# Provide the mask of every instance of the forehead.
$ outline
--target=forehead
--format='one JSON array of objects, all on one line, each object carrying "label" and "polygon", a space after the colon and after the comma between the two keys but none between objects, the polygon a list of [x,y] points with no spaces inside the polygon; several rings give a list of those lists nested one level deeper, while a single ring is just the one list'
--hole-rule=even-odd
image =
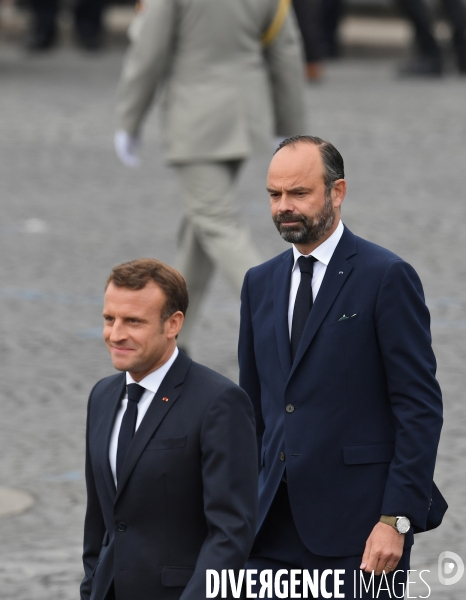
[{"label": "forehead", "polygon": [[104,298],[104,311],[112,310],[113,311],[138,313],[156,311],[160,311],[164,304],[165,300],[165,295],[161,288],[154,282],[150,281],[144,288],[137,290],[116,286],[111,281],[106,290]]},{"label": "forehead", "polygon": [[299,143],[294,146],[286,146],[279,151],[273,158],[270,165],[267,178],[267,183],[268,187],[275,185],[305,185],[306,182],[311,183],[315,183],[319,181],[323,181],[324,173],[324,167],[319,147],[313,144],[303,143]]}]

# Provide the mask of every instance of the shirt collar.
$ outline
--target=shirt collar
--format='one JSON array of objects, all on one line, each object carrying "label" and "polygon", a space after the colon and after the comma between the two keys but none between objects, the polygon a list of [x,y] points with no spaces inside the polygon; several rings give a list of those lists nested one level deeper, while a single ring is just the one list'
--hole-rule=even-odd
[{"label": "shirt collar", "polygon": [[135,382],[134,380],[128,372],[126,372],[126,384],[137,383],[151,392],[156,393],[162,381],[176,359],[179,353],[178,347],[176,347],[173,353],[166,363],[154,371],[150,373],[144,378],[139,382]]},{"label": "shirt collar", "polygon": [[328,266],[334,252],[344,232],[344,227],[341,219],[336,229],[331,236],[309,254],[305,255],[301,254],[297,248],[293,244],[293,251],[294,261],[292,271],[296,268],[296,264],[299,257],[304,256],[313,256],[318,261]]}]

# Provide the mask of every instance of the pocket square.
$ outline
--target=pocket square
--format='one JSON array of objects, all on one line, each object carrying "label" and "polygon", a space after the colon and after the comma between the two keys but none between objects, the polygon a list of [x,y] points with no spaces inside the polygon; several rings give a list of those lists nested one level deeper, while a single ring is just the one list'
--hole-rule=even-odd
[{"label": "pocket square", "polygon": [[355,314],[354,314],[350,316],[346,316],[345,314],[341,317],[338,320],[338,322],[347,320],[357,316],[356,312]]}]

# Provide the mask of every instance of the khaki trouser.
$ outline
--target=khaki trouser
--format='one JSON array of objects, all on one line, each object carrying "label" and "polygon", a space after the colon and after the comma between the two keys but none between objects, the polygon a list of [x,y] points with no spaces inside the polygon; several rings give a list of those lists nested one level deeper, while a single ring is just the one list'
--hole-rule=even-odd
[{"label": "khaki trouser", "polygon": [[193,326],[198,316],[201,300],[215,267],[218,267],[230,283],[235,294],[239,297],[245,273],[250,268],[262,262],[245,224],[241,222],[235,200],[235,188],[242,160],[223,162],[205,162],[176,165],[175,169],[182,191],[186,214],[182,222],[179,238],[179,253],[177,267],[186,279],[189,293],[189,307],[183,327],[178,340],[180,346],[185,347],[189,344]]}]

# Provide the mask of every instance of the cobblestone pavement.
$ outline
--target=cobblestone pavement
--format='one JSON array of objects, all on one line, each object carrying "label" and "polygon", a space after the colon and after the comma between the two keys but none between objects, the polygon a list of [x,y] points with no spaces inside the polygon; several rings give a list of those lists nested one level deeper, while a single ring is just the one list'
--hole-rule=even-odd
[{"label": "cobblestone pavement", "polygon": [[[114,92],[121,62],[121,49],[113,48],[93,59],[69,48],[46,56],[28,59],[11,46],[0,46],[0,307],[1,418],[0,423],[0,486],[27,491],[36,499],[32,508],[20,515],[0,517],[0,597],[4,600],[70,600],[77,597],[81,574],[80,555],[85,496],[83,471],[86,394],[97,379],[113,372],[100,336],[102,286],[113,264],[141,256],[155,256],[170,263],[174,261],[181,204],[170,170],[162,163],[156,112],[151,115],[144,140],[143,167],[138,171],[124,170],[112,155]],[[344,221],[353,231],[397,252],[412,263],[422,277],[433,319],[433,336],[445,401],[445,424],[435,478],[451,505],[441,529],[417,537],[412,569],[430,569],[424,577],[432,588],[432,599],[463,600],[466,578],[455,586],[440,586],[436,572],[439,553],[448,549],[466,558],[465,407],[466,257],[464,176],[466,161],[465,81],[452,74],[435,81],[398,81],[394,76],[395,63],[387,59],[348,59],[328,66],[326,82],[308,89],[309,131],[333,141],[346,159],[349,193],[344,205]],[[239,304],[221,277],[215,279],[198,326],[192,351],[194,358],[236,380],[236,346]],[[260,156],[251,161],[242,173],[238,202],[244,221],[252,227],[264,260],[285,248],[270,220],[264,182],[269,156]],[[427,590],[414,572],[410,597],[426,596]]]}]

